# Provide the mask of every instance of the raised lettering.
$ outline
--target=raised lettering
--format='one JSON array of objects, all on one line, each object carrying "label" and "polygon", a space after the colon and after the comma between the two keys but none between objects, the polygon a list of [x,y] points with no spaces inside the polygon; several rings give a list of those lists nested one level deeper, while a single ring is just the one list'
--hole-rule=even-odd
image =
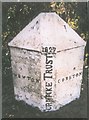
[{"label": "raised lettering", "polygon": [[48,60],[47,58],[46,64],[53,64],[53,61],[52,60]]},{"label": "raised lettering", "polygon": [[23,76],[22,74],[22,78],[25,78],[27,76]]},{"label": "raised lettering", "polygon": [[48,75],[44,73],[44,80],[47,78],[52,78],[52,75]]},{"label": "raised lettering", "polygon": [[52,86],[52,82],[48,83],[50,82],[46,82],[46,86],[49,86],[47,87]]},{"label": "raised lettering", "polygon": [[51,108],[52,104],[50,103],[46,103],[46,110],[51,110]]},{"label": "raised lettering", "polygon": [[52,88],[46,88],[46,91],[52,91]]}]

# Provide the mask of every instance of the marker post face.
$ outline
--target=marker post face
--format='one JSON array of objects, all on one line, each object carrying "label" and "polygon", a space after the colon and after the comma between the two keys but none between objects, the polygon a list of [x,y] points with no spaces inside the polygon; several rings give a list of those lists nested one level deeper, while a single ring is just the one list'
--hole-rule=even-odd
[{"label": "marker post face", "polygon": [[[8,45],[10,46],[11,59],[11,63],[13,76],[14,91],[15,97],[18,100],[22,100],[26,102],[26,103],[35,107],[37,107],[42,111],[54,111],[67,104],[76,99],[80,97],[81,85],[82,81],[83,65],[84,50],[86,43],[80,38],[78,34],[69,27],[67,23],[60,18],[56,13],[41,13],[18,34]],[[66,29],[65,31],[65,27],[66,25]]]}]

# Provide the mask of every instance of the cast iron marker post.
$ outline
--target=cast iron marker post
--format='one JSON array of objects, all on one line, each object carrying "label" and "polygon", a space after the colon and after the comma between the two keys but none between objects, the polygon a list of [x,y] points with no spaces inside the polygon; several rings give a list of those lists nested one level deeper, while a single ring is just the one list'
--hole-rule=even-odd
[{"label": "cast iron marker post", "polygon": [[83,65],[84,51],[86,43],[72,28],[70,28],[68,24],[60,17],[56,14],[56,13],[53,12],[49,13],[41,13],[35,18],[8,44],[10,47],[11,58],[11,62],[13,78],[14,89],[15,99],[18,100],[22,100],[26,102],[26,103],[35,107],[37,107],[42,111],[54,111],[76,99],[80,97],[82,79],[83,71]]}]

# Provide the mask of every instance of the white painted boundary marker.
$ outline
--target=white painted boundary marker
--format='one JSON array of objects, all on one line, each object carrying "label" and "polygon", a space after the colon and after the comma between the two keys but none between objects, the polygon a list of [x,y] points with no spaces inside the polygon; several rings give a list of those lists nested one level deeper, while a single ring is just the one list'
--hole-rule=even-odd
[{"label": "white painted boundary marker", "polygon": [[15,98],[18,100],[22,100],[26,102],[27,104],[32,105],[39,108],[42,111],[54,111],[67,104],[76,99],[80,97],[81,87],[83,69],[83,65],[84,49],[86,44],[84,40],[72,29],[70,28],[68,24],[55,13],[50,12],[52,13],[41,13],[34,19],[8,44],[10,47],[11,56],[11,60],[13,76],[14,88]]}]

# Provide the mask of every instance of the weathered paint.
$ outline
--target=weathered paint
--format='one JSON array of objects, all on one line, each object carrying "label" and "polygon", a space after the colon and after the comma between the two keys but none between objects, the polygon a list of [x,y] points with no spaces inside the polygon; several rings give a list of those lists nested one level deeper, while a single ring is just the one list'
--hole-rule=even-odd
[{"label": "weathered paint", "polygon": [[15,97],[18,100],[22,100],[26,102],[27,104],[32,105],[39,108],[42,111],[54,111],[67,104],[76,99],[80,97],[82,79],[83,69],[83,65],[84,49],[86,44],[82,39],[75,31],[70,28],[68,24],[64,21],[55,13],[41,13],[18,34],[9,44],[10,48],[11,56],[11,60],[13,76],[13,80]]}]

